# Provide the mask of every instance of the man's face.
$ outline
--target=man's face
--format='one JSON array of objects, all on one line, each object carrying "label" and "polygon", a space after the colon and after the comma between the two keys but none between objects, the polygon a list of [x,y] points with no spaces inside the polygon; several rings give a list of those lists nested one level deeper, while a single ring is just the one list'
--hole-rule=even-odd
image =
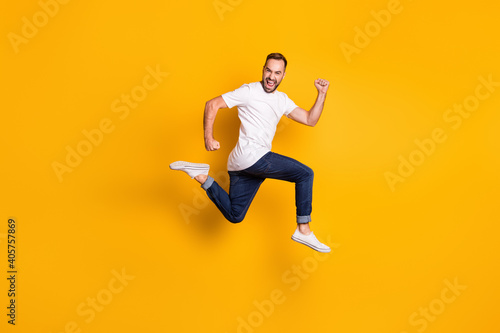
[{"label": "man's face", "polygon": [[271,93],[275,91],[281,82],[285,75],[285,68],[283,60],[269,59],[265,65],[263,69],[262,82],[261,82],[264,89],[267,93]]}]

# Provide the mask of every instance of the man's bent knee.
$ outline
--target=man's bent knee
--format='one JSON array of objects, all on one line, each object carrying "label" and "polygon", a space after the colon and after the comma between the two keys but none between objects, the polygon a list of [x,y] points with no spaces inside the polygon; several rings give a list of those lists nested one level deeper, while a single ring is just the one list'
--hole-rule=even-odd
[{"label": "man's bent knee", "polygon": [[305,171],[304,169],[305,175],[305,177],[308,179],[313,179],[314,177],[314,172],[311,168],[306,166]]},{"label": "man's bent knee", "polygon": [[227,218],[228,221],[234,224],[235,224],[239,223],[243,221],[244,217],[231,217]]}]

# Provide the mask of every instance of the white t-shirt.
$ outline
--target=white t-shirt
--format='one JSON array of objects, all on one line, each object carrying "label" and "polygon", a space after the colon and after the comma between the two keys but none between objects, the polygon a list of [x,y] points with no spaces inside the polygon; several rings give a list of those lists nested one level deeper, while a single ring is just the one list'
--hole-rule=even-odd
[{"label": "white t-shirt", "polygon": [[238,141],[235,147],[229,156],[227,167],[229,171],[237,171],[245,169],[251,166],[272,149],[272,143],[276,130],[277,125],[283,115],[287,115],[294,110],[298,106],[284,93],[276,90],[274,93],[267,93],[263,88],[261,82],[253,82],[255,83],[245,84],[235,90],[222,95],[222,97],[229,108],[236,106],[238,107],[238,116],[241,122]]}]

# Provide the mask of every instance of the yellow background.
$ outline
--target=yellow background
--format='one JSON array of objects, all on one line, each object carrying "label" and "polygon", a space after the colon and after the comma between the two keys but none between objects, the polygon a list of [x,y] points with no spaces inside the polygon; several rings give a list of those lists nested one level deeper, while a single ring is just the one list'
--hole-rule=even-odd
[{"label": "yellow background", "polygon": [[[306,1],[220,0],[227,7],[219,15],[212,1],[68,1],[26,42],[13,47],[8,33],[22,34],[23,16],[32,22],[41,5],[36,0],[1,3],[1,186],[1,332],[356,332],[499,332],[498,310],[499,205],[500,86],[455,130],[443,118],[446,110],[474,95],[480,76],[500,82],[499,1],[481,0],[475,2],[402,0],[390,23],[373,33],[370,43],[346,59],[340,45],[355,43],[355,27],[362,29],[374,19],[370,12],[388,9],[388,1]],[[301,107],[310,108],[316,95],[313,80],[321,76],[332,82],[320,124],[311,129],[283,118],[272,150],[298,159],[315,170],[313,228],[318,237],[334,247],[331,255],[316,257],[313,251],[289,239],[295,227],[294,185],[271,180],[264,182],[243,223],[234,225],[226,221],[193,180],[167,167],[175,159],[209,163],[216,179],[227,186],[226,159],[237,139],[238,121],[235,109],[219,111],[214,136],[222,143],[219,152],[205,152],[203,144],[202,114],[205,101],[247,83],[260,80],[264,57],[271,52],[283,52],[290,62],[281,89]],[[430,138],[434,127],[443,129],[448,138],[392,191],[384,176],[386,172],[397,173],[400,155],[406,158],[417,148],[413,140]],[[7,325],[6,236],[9,216],[17,220],[17,326]],[[65,163],[67,145],[74,149],[86,139],[81,131],[97,129],[102,119],[109,119],[114,127],[79,165],[58,179],[52,163]],[[113,111],[112,103],[143,83],[148,67],[170,73],[125,117]],[[91,320],[76,310],[98,296],[106,303]],[[440,301],[443,289],[448,298],[446,281],[466,286],[450,304]],[[431,320],[410,323],[411,315],[432,305],[439,314]],[[119,292],[109,293],[120,285],[113,273],[125,271],[129,279]],[[282,293],[279,304],[268,307],[273,293]],[[268,305],[265,316],[253,302]],[[241,320],[255,324],[244,328]]]}]

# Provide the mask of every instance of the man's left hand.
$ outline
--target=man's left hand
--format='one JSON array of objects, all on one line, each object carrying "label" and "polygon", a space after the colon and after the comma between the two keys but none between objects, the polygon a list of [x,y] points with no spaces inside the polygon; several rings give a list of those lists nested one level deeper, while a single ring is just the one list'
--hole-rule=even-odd
[{"label": "man's left hand", "polygon": [[319,93],[323,93],[326,94],[328,90],[329,86],[329,81],[322,79],[316,79],[314,83]]}]

